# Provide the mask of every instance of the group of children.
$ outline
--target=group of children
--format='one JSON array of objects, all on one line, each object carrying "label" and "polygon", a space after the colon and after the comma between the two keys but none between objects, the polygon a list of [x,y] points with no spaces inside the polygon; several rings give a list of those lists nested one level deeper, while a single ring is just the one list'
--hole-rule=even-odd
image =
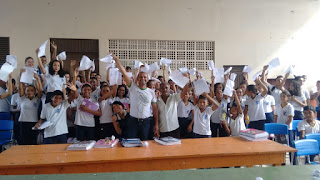
[{"label": "group of children", "polygon": [[[44,130],[44,143],[48,144],[59,143],[67,143],[68,138],[76,138],[81,141],[105,138],[114,135],[119,138],[127,137],[131,127],[127,122],[133,98],[143,102],[140,96],[136,97],[130,93],[131,85],[123,81],[122,85],[109,86],[108,79],[112,78],[107,76],[107,81],[101,81],[101,76],[89,70],[79,72],[74,60],[71,61],[69,73],[64,70],[62,60],[55,60],[57,46],[52,42],[53,58],[47,66],[47,58],[43,56],[37,59],[39,65],[35,70],[33,84],[18,82],[18,89],[15,85],[15,80],[10,76],[7,84],[0,80],[0,90],[1,96],[0,105],[0,112],[9,112],[10,106],[7,101],[11,96],[11,110],[15,124],[14,134],[18,144],[27,145],[36,145],[39,130],[45,121],[48,125]],[[230,73],[225,74],[224,83],[214,83],[215,78],[212,73],[210,88],[210,93],[204,93],[200,96],[196,96],[193,88],[189,83],[187,92],[178,103],[177,110],[179,129],[178,138],[192,138],[215,137],[238,136],[240,131],[247,127],[263,130],[265,123],[276,123],[287,124],[291,133],[290,144],[292,144],[292,119],[302,120],[298,127],[302,139],[306,134],[320,132],[320,123],[316,120],[315,108],[310,105],[310,96],[308,91],[302,87],[306,77],[297,77],[289,83],[288,91],[284,87],[290,73],[283,76],[278,76],[273,86],[267,82],[267,72],[268,66],[264,66],[261,76],[257,77],[254,85],[248,85],[248,73],[243,73],[244,81],[234,89],[231,97],[223,94]],[[154,101],[158,101],[162,91],[160,87],[166,80],[166,75],[155,77],[154,72],[148,80],[147,87],[155,96]],[[173,81],[169,79],[170,95],[183,91]],[[311,93],[311,99],[318,99],[320,91],[320,82],[317,82],[317,90]],[[34,60],[28,56],[25,60],[25,67],[34,67]],[[132,75],[132,82],[140,83],[135,80],[139,72],[138,68],[136,75]],[[148,138],[152,138],[155,133],[151,127]],[[201,73],[197,73],[196,79],[202,79]],[[127,66],[126,71],[131,74],[131,68]],[[150,120],[150,126],[153,127],[154,122]],[[21,69],[20,76],[25,70]],[[150,108],[152,113],[153,102]],[[190,78],[190,74],[185,75]]]}]

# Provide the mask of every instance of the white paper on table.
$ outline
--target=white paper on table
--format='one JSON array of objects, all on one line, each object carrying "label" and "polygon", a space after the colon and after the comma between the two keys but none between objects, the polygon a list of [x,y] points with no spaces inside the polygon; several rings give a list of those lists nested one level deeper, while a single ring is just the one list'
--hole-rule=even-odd
[{"label": "white paper on table", "polygon": [[209,71],[210,70],[214,70],[215,69],[214,66],[214,61],[212,60],[208,62]]},{"label": "white paper on table", "polygon": [[84,70],[88,70],[91,66],[92,67],[93,62],[92,64],[92,62],[87,56],[83,55],[81,61],[80,60],[80,65],[78,70],[80,71]]},{"label": "white paper on table", "polygon": [[254,82],[262,73],[262,71],[258,71],[258,72],[254,74],[252,79],[253,79]]},{"label": "white paper on table", "polygon": [[223,94],[228,96],[231,97],[233,93],[234,85],[234,81],[230,80],[227,80],[226,87],[225,86]]},{"label": "white paper on table", "polygon": [[160,63],[160,65],[170,65],[172,62],[172,60],[165,58],[161,58]]},{"label": "white paper on table", "polygon": [[143,65],[143,63],[138,60],[135,60],[134,68],[137,69],[141,68],[139,67]]},{"label": "white paper on table", "polygon": [[249,74],[252,72],[252,68],[249,66],[244,66],[242,73],[243,72]]},{"label": "white paper on table", "polygon": [[115,85],[121,85],[122,83],[122,75],[119,70],[118,68],[111,68],[109,71],[109,80],[110,86]]},{"label": "white paper on table", "polygon": [[198,96],[204,93],[205,91],[205,93],[209,93],[210,91],[210,90],[205,79],[203,78],[200,79],[192,82],[195,92],[196,95]]},{"label": "white paper on table", "polygon": [[291,65],[286,69],[285,74],[289,73],[290,75],[294,74],[294,67]]},{"label": "white paper on table", "polygon": [[100,59],[100,61],[108,63],[113,63],[114,61],[113,57],[111,55],[113,54],[110,54]]},{"label": "white paper on table", "polygon": [[93,59],[92,62],[92,72],[95,71],[95,64]]},{"label": "white paper on table", "polygon": [[7,82],[9,77],[9,74],[13,72],[14,68],[13,66],[8,63],[4,63],[1,68],[0,71],[0,80],[3,80],[1,81]]},{"label": "white paper on table", "polygon": [[195,76],[196,74],[196,68],[193,68],[189,70],[190,75],[191,75]]},{"label": "white paper on table", "polygon": [[279,66],[280,66],[280,62],[278,58],[274,58],[276,59],[271,60],[268,65],[268,70],[275,68]]},{"label": "white paper on table", "polygon": [[188,68],[186,67],[182,67],[184,68],[179,68],[180,72],[184,74],[188,73]]},{"label": "white paper on table", "polygon": [[183,75],[180,71],[176,70],[172,73],[171,72],[169,78],[179,86],[179,87],[184,88],[184,87],[189,81],[189,79],[187,77],[183,76]]},{"label": "white paper on table", "polygon": [[32,84],[33,82],[34,72],[34,68],[32,67],[24,67],[25,70],[26,71],[21,74],[20,82],[26,83],[28,84]]},{"label": "white paper on table", "polygon": [[232,81],[236,81],[235,80],[237,76],[237,74],[233,73],[231,73],[230,78]]},{"label": "white paper on table", "polygon": [[13,66],[16,70],[17,67],[17,57],[14,55],[7,55],[6,58],[6,62]]},{"label": "white paper on table", "polygon": [[160,67],[159,67],[157,62],[152,63],[154,64],[149,65],[149,72],[147,73],[151,74],[153,71],[156,71],[160,69]]},{"label": "white paper on table", "polygon": [[45,51],[48,40],[42,44],[39,49],[38,55],[39,59],[40,57],[45,55]]},{"label": "white paper on table", "polygon": [[232,67],[229,67],[224,73],[224,75],[230,73],[232,69]]},{"label": "white paper on table", "polygon": [[149,73],[150,68],[148,64],[146,62],[143,66],[142,68],[141,66],[141,72]]},{"label": "white paper on table", "polygon": [[64,61],[65,59],[66,61],[67,55],[66,57],[66,52],[65,51],[61,52],[58,56],[57,54],[56,60],[59,60],[59,58]]}]

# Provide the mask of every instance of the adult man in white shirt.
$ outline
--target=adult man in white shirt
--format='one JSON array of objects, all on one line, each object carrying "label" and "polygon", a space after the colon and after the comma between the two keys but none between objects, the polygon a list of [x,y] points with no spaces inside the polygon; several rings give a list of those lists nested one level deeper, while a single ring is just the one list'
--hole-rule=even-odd
[{"label": "adult man in white shirt", "polygon": [[181,93],[174,94],[170,94],[170,87],[169,83],[163,82],[165,83],[161,83],[160,87],[161,95],[157,101],[158,110],[159,114],[159,119],[160,137],[165,137],[169,136],[177,138],[180,138],[179,122],[178,121],[177,109],[179,101],[187,94],[189,83],[186,84]]},{"label": "adult man in white shirt", "polygon": [[148,78],[148,74],[144,72],[139,72],[137,78],[136,83],[132,81],[128,74],[127,75],[125,68],[121,64],[118,58],[114,55],[112,55],[119,70],[122,74],[125,81],[129,88],[130,96],[130,104],[131,106],[130,111],[130,115],[127,120],[127,138],[139,138],[142,140],[147,140],[149,136],[150,129],[152,118],[152,113],[150,107],[152,106],[154,122],[154,135],[159,138],[159,128],[158,113],[158,109],[156,103],[156,98],[154,90],[148,88],[147,86]]}]

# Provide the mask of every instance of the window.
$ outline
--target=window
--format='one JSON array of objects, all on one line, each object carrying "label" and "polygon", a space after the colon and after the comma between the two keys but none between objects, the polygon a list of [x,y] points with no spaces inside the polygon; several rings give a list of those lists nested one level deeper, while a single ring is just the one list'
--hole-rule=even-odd
[{"label": "window", "polygon": [[173,60],[171,65],[171,69],[176,69],[182,67],[187,67],[190,69],[195,67],[199,70],[208,70],[207,61],[211,60],[215,61],[214,56],[214,41],[186,41],[164,40],[139,40],[127,39],[129,40],[121,39],[109,39],[109,51],[119,57],[120,61],[125,66],[133,66],[135,60],[139,60],[142,62],[150,64],[157,62],[163,57]]},{"label": "window", "polygon": [[0,63],[1,67],[2,65],[6,60],[6,55],[9,55],[10,53],[9,37],[0,37]]}]

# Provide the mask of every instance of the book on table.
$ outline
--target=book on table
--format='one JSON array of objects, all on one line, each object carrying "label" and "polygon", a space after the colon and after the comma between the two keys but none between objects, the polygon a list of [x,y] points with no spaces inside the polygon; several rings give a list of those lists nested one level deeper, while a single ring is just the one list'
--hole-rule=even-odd
[{"label": "book on table", "polygon": [[115,146],[119,141],[119,139],[113,139],[115,140],[109,139],[111,140],[107,139],[100,139],[94,146],[94,148],[111,148]]},{"label": "book on table", "polygon": [[264,141],[268,140],[268,135],[267,137],[257,138],[253,138],[246,136],[240,134],[239,137],[241,137],[250,141]]},{"label": "book on table", "polygon": [[126,138],[128,139],[123,138],[121,142],[122,146],[127,147],[139,147],[143,146],[143,145],[142,141],[138,138]]},{"label": "book on table", "polygon": [[67,150],[88,150],[90,149],[95,145],[96,141],[92,140],[88,141],[79,141],[72,144],[67,147]]},{"label": "book on table", "polygon": [[155,141],[160,144],[165,145],[172,145],[181,144],[181,140],[176,138],[170,137],[164,137],[160,138],[154,138]]},{"label": "book on table", "polygon": [[240,135],[246,136],[252,138],[262,138],[267,137],[270,135],[265,131],[254,129],[248,128],[250,129],[240,130]]}]

